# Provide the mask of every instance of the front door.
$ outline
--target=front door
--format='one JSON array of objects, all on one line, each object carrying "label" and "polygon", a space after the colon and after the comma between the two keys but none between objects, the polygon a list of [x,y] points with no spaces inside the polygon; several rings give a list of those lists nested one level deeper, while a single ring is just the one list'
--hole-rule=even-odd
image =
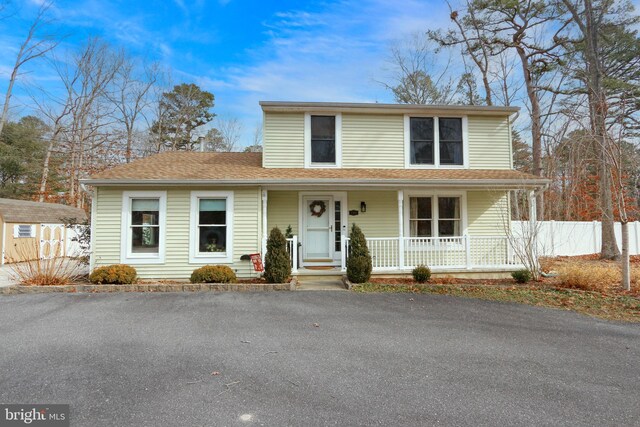
[{"label": "front door", "polygon": [[335,245],[334,244],[335,209],[334,198],[331,196],[304,196],[302,202],[304,229],[304,234],[302,243],[303,251],[303,262],[308,265],[315,264],[331,264],[334,260]]}]

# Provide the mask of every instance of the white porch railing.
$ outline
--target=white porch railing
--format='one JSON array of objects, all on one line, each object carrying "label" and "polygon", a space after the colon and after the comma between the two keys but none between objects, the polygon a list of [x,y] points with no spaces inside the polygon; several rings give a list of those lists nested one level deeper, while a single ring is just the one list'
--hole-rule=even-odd
[{"label": "white porch railing", "polygon": [[[373,271],[409,270],[419,265],[425,265],[435,270],[486,268],[509,268],[520,267],[521,263],[516,259],[509,240],[506,236],[463,236],[459,237],[419,238],[410,237],[395,238],[367,238],[367,243],[372,259]],[[342,237],[343,270],[346,269],[346,257],[349,252],[349,238]]]},{"label": "white porch railing", "polygon": [[296,234],[291,238],[287,238],[287,250],[289,254],[291,262],[292,273],[296,273],[298,272],[297,268],[298,264],[298,238]]}]

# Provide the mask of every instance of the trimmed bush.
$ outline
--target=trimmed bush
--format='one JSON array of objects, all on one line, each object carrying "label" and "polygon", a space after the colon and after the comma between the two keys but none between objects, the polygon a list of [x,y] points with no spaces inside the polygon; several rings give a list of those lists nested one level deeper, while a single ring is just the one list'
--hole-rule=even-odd
[{"label": "trimmed bush", "polygon": [[368,249],[365,236],[359,227],[354,223],[351,230],[350,235],[349,252],[347,260],[347,278],[353,283],[365,283],[370,279],[372,268],[372,261],[370,253]]},{"label": "trimmed bush", "polygon": [[208,265],[195,269],[192,273],[190,280],[193,283],[236,283],[237,278],[234,272],[230,267],[222,265]]},{"label": "trimmed bush", "polygon": [[265,258],[265,265],[264,278],[269,283],[286,283],[291,274],[291,268],[290,257],[287,248],[287,242],[285,237],[277,226],[276,227],[271,230],[267,243],[267,252]]},{"label": "trimmed bush", "polygon": [[97,268],[90,274],[89,279],[92,283],[99,284],[131,284],[135,283],[137,277],[137,273],[136,269],[128,265],[122,264],[111,265]]},{"label": "trimmed bush", "polygon": [[532,275],[530,271],[526,269],[520,269],[522,270],[518,270],[511,273],[512,278],[518,283],[519,283],[523,284],[528,282],[532,279]]},{"label": "trimmed bush", "polygon": [[431,276],[431,271],[427,266],[423,265],[418,265],[412,270],[412,274],[415,281],[419,283],[423,283],[429,281],[429,280]]}]

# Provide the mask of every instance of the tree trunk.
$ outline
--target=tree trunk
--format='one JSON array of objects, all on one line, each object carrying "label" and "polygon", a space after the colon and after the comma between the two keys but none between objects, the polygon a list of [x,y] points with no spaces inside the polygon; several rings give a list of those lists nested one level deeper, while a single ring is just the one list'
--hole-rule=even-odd
[{"label": "tree trunk", "polygon": [[10,78],[8,87],[5,96],[2,113],[0,117],[0,136],[2,133],[2,131],[8,117],[8,113],[12,91],[16,78],[19,65],[17,62],[13,70]]},{"label": "tree trunk", "polygon": [[[516,50],[521,61],[525,84],[527,93],[531,107],[531,125],[532,145],[533,167],[533,174],[540,177],[542,176],[541,153],[542,148],[541,145],[541,111],[537,92],[533,82],[526,53],[521,47],[517,46]],[[537,196],[536,211],[538,220],[543,220],[544,216],[544,205],[541,191]]]},{"label": "tree trunk", "polygon": [[629,238],[628,223],[628,221],[621,222],[622,246],[621,266],[622,274],[622,285],[623,289],[628,291],[631,290],[630,281],[630,270],[629,247]]},{"label": "tree trunk", "polygon": [[54,135],[50,140],[47,149],[43,164],[43,167],[38,200],[40,202],[45,202],[45,197],[49,171],[51,157],[57,135]]}]

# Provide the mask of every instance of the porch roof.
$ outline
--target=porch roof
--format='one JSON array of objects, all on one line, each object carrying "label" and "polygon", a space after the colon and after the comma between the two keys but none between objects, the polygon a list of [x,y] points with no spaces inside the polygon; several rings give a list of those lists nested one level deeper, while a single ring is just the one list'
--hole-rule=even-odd
[{"label": "porch roof", "polygon": [[94,174],[91,178],[82,182],[96,186],[119,185],[302,185],[308,186],[331,185],[354,186],[438,186],[511,188],[538,187],[546,185],[549,181],[539,177],[513,170],[461,169],[399,169],[345,168],[309,169],[301,168],[262,168],[262,153],[165,152]]}]

